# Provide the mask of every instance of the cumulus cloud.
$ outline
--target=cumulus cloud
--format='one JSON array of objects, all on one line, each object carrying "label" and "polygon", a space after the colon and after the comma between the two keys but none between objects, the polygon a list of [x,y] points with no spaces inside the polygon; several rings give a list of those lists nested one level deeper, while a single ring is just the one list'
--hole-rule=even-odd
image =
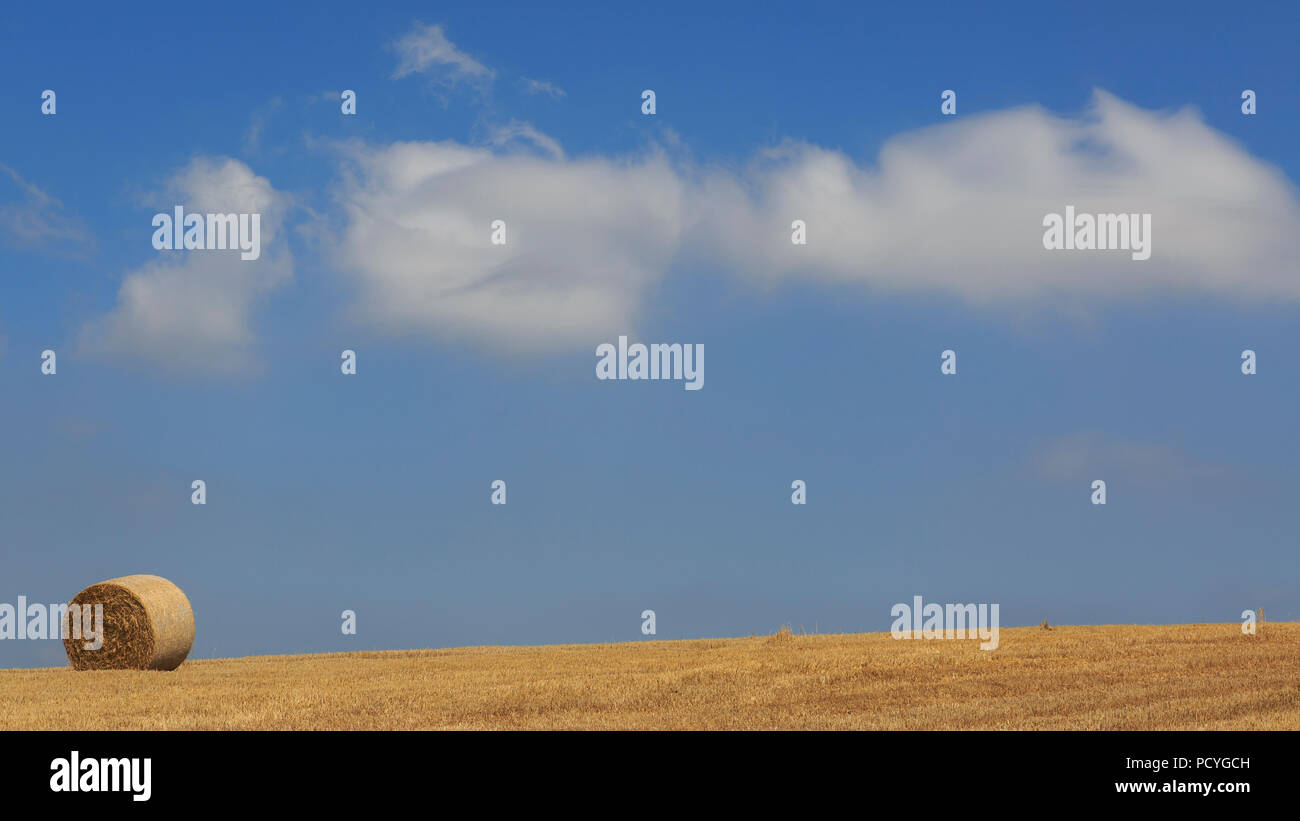
[{"label": "cumulus cloud", "polygon": [[[1258,298],[1299,296],[1300,209],[1294,187],[1280,171],[1261,162],[1204,123],[1192,109],[1170,114],[1144,111],[1099,90],[1087,114],[1075,119],[1057,117],[1036,106],[979,115],[896,136],[885,144],[874,167],[861,167],[842,153],[805,144],[788,144],[770,152],[743,177],[715,176],[705,184],[708,228],[724,258],[738,269],[765,276],[810,275],[897,290],[929,290],[956,294],[978,303],[1059,295],[1107,298],[1170,290]],[[1062,252],[1043,249],[1043,215],[1063,212],[1068,204],[1085,213],[1151,213],[1153,253],[1148,261],[1134,261],[1127,252]],[[808,222],[808,246],[792,247],[788,234],[792,218]]]},{"label": "cumulus cloud", "polygon": [[77,255],[90,251],[94,244],[92,238],[81,221],[64,213],[62,203],[35,185],[26,180],[10,167],[0,163],[0,233],[10,245],[23,248],[36,248]]},{"label": "cumulus cloud", "polygon": [[[243,260],[239,250],[154,251],[157,258],[125,274],[114,309],[83,327],[80,346],[91,353],[120,356],[166,369],[193,372],[237,372],[256,365],[251,315],[259,300],[292,278],[292,258],[280,239],[289,199],[243,163],[233,159],[198,157],[176,173],[157,200],[156,212],[170,214],[174,205],[182,205],[186,213],[261,214],[261,257],[256,260]],[[147,218],[140,219],[141,238],[152,237],[153,230]]]},{"label": "cumulus cloud", "polygon": [[[336,259],[359,285],[362,314],[383,328],[472,337],[496,347],[585,343],[591,336],[629,327],[644,287],[662,274],[681,238],[685,208],[683,185],[663,157],[653,156],[627,163],[598,158],[569,161],[517,154],[502,155],[489,148],[442,142],[351,148],[349,179],[338,195],[347,217]],[[498,219],[506,222],[506,245],[491,244],[491,224]]]},{"label": "cumulus cloud", "polygon": [[416,23],[412,29],[391,45],[398,57],[398,65],[392,76],[396,79],[418,73],[427,75],[444,84],[451,85],[463,81],[475,84],[486,84],[491,82],[495,75],[494,71],[456,47],[446,36],[443,26]]},{"label": "cumulus cloud", "polygon": [[[1141,110],[1099,90],[1081,117],[1062,117],[1033,106],[966,117],[891,138],[870,165],[836,150],[791,141],[766,151],[739,170],[694,167],[653,151],[640,158],[566,157],[558,144],[519,122],[497,132],[486,148],[439,141],[351,147],[339,200],[347,217],[338,260],[358,285],[366,316],[386,329],[413,328],[513,345],[561,345],[631,328],[646,290],[674,264],[703,263],[733,271],[740,280],[776,281],[814,278],[882,291],[947,293],[982,306],[1028,301],[1102,301],[1173,292],[1259,300],[1300,298],[1300,206],[1295,188],[1279,170],[1259,161],[1189,110],[1170,113]],[[1063,212],[1067,204],[1087,213],[1151,213],[1152,257],[1139,262],[1123,251],[1069,252],[1043,249],[1043,215]],[[522,156],[503,147],[516,137],[534,143],[550,156]],[[508,245],[489,244],[489,224],[497,218],[508,222]],[[807,222],[807,246],[791,245],[791,221]]]}]

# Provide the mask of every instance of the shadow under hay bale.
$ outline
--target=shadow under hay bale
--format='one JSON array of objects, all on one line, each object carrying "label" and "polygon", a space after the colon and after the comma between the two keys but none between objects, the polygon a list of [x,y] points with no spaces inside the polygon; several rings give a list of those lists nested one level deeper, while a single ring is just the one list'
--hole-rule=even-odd
[{"label": "shadow under hay bale", "polygon": [[87,587],[69,603],[69,607],[103,604],[103,643],[99,650],[86,649],[86,640],[65,634],[64,644],[71,666],[77,670],[129,669],[142,670],[174,670],[185,660],[192,646],[194,637],[194,618],[189,600],[177,586],[163,578],[151,575],[133,575],[109,580]]}]

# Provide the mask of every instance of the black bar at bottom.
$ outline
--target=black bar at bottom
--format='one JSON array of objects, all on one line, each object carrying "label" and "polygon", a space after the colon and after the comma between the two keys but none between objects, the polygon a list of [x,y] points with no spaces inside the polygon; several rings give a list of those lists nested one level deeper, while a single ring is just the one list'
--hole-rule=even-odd
[{"label": "black bar at bottom", "polygon": [[1260,798],[1285,807],[1295,799],[1295,732],[1060,732],[682,733],[178,732],[0,732],[0,785],[7,807],[14,798],[41,807],[114,805],[123,810],[231,806],[339,809],[348,805],[376,810],[386,801],[462,793],[492,805],[533,795],[543,804],[585,805],[607,792],[636,797],[637,806],[680,807],[686,786],[712,802],[764,803],[772,795],[805,790],[826,801],[840,794],[854,802],[873,802],[887,795],[902,806],[970,808],[992,798],[998,808],[1029,807],[1044,797],[1061,803],[1046,806],[1156,804],[1195,801],[1216,811],[1239,808]]}]

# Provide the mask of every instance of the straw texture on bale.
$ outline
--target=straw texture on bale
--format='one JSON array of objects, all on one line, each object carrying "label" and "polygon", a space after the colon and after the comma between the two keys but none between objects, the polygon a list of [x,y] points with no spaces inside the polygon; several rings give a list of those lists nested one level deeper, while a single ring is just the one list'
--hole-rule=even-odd
[{"label": "straw texture on bale", "polygon": [[98,583],[84,589],[69,603],[69,607],[85,605],[103,604],[103,645],[98,651],[85,649],[86,639],[73,637],[65,633],[64,645],[71,665],[76,670],[126,669],[147,670],[174,670],[185,660],[194,642],[194,621],[191,605],[184,593],[170,581],[154,575],[131,575]]}]

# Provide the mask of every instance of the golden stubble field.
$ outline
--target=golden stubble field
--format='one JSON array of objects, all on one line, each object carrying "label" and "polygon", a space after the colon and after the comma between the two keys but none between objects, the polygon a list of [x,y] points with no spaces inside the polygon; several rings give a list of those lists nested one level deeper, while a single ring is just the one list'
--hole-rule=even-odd
[{"label": "golden stubble field", "polygon": [[981,652],[975,640],[893,640],[889,634],[764,636],[747,638],[532,647],[496,647],[192,660],[173,672],[75,672],[70,669],[0,670],[0,729],[891,729],[1300,729],[1300,623],[1268,623],[1257,636],[1244,636],[1236,623],[1168,626],[1104,626],[1002,629],[999,649]]}]

